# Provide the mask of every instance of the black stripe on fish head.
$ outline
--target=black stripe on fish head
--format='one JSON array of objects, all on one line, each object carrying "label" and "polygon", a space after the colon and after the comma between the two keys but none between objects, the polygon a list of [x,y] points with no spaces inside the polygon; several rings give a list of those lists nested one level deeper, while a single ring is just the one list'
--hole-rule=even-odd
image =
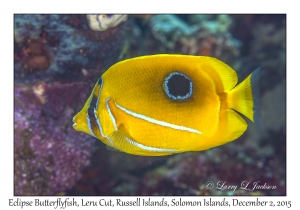
[{"label": "black stripe on fish head", "polygon": [[102,78],[100,77],[97,82],[101,87],[102,82]]},{"label": "black stripe on fish head", "polygon": [[89,107],[87,111],[87,120],[88,126],[92,135],[96,137],[96,132],[98,128],[97,123],[97,116],[95,112],[95,108],[93,107]]},{"label": "black stripe on fish head", "polygon": [[96,121],[97,116],[95,114],[95,108],[93,107],[89,107],[87,111],[87,114],[90,120],[92,121]]},{"label": "black stripe on fish head", "polygon": [[[98,95],[100,91],[98,91],[97,94],[97,96],[95,96],[95,92],[93,92],[93,96],[90,102],[89,107],[97,107],[97,103],[98,99],[100,96],[101,95]],[[100,90],[101,90],[102,84],[102,78],[100,77],[97,82],[97,84],[101,85],[100,86]]]},{"label": "black stripe on fish head", "polygon": [[97,101],[98,98],[93,94],[93,96],[90,102],[89,107],[89,108],[92,107],[92,108],[96,107]]}]

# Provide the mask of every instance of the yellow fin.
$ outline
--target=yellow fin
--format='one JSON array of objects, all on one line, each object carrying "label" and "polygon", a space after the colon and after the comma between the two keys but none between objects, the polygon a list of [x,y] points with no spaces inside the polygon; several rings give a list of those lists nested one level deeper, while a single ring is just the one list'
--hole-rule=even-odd
[{"label": "yellow fin", "polygon": [[203,71],[204,71],[213,79],[216,86],[216,89],[218,93],[229,91],[237,84],[238,80],[238,78],[236,72],[229,66],[225,63],[215,58],[206,56],[200,56],[200,60],[199,65],[201,65]]},{"label": "yellow fin", "polygon": [[146,146],[141,144],[137,142],[128,134],[123,129],[127,130],[126,129],[123,125],[121,125],[119,130],[113,132],[109,137],[113,143],[113,148],[120,151],[135,155],[152,156],[157,156],[170,155],[174,153],[178,153],[174,150],[170,149],[164,149]]},{"label": "yellow fin", "polygon": [[230,110],[230,109],[225,112],[222,113],[220,117],[220,124],[222,124],[222,127],[223,131],[221,132],[219,132],[220,138],[223,142],[223,144],[234,140],[241,136],[246,130],[248,125],[247,124],[245,120],[237,113],[233,110]]},{"label": "yellow fin", "polygon": [[[200,150],[205,150],[225,144],[229,142],[233,141],[241,136],[246,130],[248,125],[247,124],[245,120],[238,113],[231,109],[226,110],[220,113],[220,118],[219,129],[214,136],[210,137],[209,140],[203,142],[199,148],[196,149]],[[213,141],[210,140],[213,139]]]},{"label": "yellow fin", "polygon": [[261,126],[260,123],[260,100],[259,79],[259,75],[260,69],[257,69],[251,74],[243,81],[228,93],[227,99],[228,103],[228,107],[233,109],[239,112],[244,115],[252,121],[256,123],[257,125]]}]

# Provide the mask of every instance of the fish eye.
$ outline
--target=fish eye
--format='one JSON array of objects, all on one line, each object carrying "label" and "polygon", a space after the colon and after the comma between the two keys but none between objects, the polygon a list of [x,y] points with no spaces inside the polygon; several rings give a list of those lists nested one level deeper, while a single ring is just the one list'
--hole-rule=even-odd
[{"label": "fish eye", "polygon": [[164,88],[165,92],[170,99],[175,100],[184,100],[189,98],[192,94],[193,88],[193,84],[189,77],[182,73],[175,71],[177,72],[173,72],[167,76],[164,82]]},{"label": "fish eye", "polygon": [[94,119],[95,117],[94,111],[94,107],[89,107],[87,111],[87,117],[90,119]]},{"label": "fish eye", "polygon": [[98,112],[94,107],[94,115],[97,120],[98,117]]}]

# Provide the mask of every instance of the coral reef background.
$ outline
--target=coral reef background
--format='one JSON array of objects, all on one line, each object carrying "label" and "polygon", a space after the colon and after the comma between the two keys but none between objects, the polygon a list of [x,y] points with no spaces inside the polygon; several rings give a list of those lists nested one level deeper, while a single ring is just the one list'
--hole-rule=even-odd
[{"label": "coral reef background", "polygon": [[[21,195],[286,195],[286,15],[202,15],[198,14],[178,15],[129,15],[126,21],[104,31],[94,31],[89,28],[86,15],[25,15],[17,14],[14,19],[14,195]],[[102,142],[85,134],[77,132],[72,128],[72,117],[82,108],[96,81],[109,66],[121,60],[137,56],[160,53],[171,53],[215,56],[236,69],[240,82],[255,69],[261,66],[261,114],[262,124],[261,128],[250,122],[248,129],[244,135],[231,143],[202,152],[193,152],[163,157],[140,157],[107,150]],[[220,189],[223,185],[238,185],[238,190]],[[262,186],[268,186],[273,189],[251,189],[255,182]],[[249,183],[248,190],[239,188],[245,181]]]}]

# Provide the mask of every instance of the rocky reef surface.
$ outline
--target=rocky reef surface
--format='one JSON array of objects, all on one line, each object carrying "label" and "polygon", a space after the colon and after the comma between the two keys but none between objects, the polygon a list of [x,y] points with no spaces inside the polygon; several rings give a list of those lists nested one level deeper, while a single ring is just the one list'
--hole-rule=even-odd
[{"label": "rocky reef surface", "polygon": [[122,33],[122,25],[107,30],[103,32],[95,32],[88,27],[86,15],[15,15],[14,46],[14,81],[15,85],[14,91],[14,195],[53,195],[71,188],[82,175],[82,169],[89,165],[91,156],[94,150],[95,139],[87,135],[75,131],[72,127],[72,118],[82,107],[87,99],[95,83],[105,69],[112,64],[118,61],[118,57],[123,48],[124,40]]}]

